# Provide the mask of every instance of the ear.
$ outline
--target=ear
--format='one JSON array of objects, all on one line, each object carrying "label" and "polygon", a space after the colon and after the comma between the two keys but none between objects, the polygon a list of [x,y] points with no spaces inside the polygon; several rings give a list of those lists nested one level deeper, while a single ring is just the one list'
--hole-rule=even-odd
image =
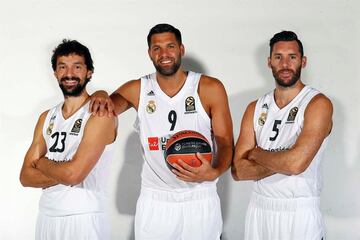
[{"label": "ear", "polygon": [[180,50],[181,56],[184,56],[185,52],[185,48],[183,44],[180,45]]},{"label": "ear", "polygon": [[151,60],[152,60],[151,55],[151,50],[149,46],[148,51],[148,55],[150,59]]},{"label": "ear", "polygon": [[267,62],[268,67],[271,68],[271,57],[268,57]]},{"label": "ear", "polygon": [[304,56],[303,55],[301,64],[302,68],[305,68],[307,63],[307,58],[308,57]]},{"label": "ear", "polygon": [[87,72],[87,77],[89,80],[92,76],[93,72],[89,70]]}]

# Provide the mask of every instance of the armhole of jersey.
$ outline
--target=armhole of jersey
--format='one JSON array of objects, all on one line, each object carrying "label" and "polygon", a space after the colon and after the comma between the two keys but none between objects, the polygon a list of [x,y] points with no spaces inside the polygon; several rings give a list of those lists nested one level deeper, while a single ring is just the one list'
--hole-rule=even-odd
[{"label": "armhole of jersey", "polygon": [[259,107],[264,100],[264,96],[256,100],[256,103],[253,116],[253,128],[256,133],[258,119],[256,118],[260,115],[259,114],[260,107]]},{"label": "armhole of jersey", "polygon": [[63,102],[61,102],[61,103],[50,109],[49,109],[47,114],[43,123],[42,130],[43,137],[46,141],[46,136],[48,135],[47,132],[47,130],[51,121],[52,115],[53,117],[55,113],[60,106],[62,106]]},{"label": "armhole of jersey", "polygon": [[134,128],[136,132],[139,132],[140,130],[140,122],[142,118],[144,106],[143,100],[144,102],[144,98],[143,94],[146,83],[145,84],[146,77],[147,79],[149,75],[145,76],[140,78],[140,87],[139,98],[139,102],[138,106],[136,119],[133,125]]},{"label": "armhole of jersey", "polygon": [[[198,109],[199,113],[203,119],[207,121],[209,125],[208,126],[210,129],[211,127],[211,120],[209,116],[206,112],[201,101],[201,99],[199,93],[199,87],[200,81],[202,74],[193,72],[194,76],[194,82],[195,88],[194,86],[195,91],[194,93],[201,107],[199,108]],[[189,73],[190,75],[190,72]]]}]

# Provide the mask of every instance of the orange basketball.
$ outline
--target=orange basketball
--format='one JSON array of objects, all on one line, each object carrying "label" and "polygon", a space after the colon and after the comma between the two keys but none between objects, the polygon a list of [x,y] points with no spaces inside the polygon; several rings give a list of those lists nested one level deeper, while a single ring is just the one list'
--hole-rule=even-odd
[{"label": "orange basketball", "polygon": [[184,130],[178,132],[171,137],[167,143],[164,154],[165,160],[169,168],[173,169],[171,164],[176,163],[180,159],[188,164],[193,167],[198,167],[202,164],[200,160],[195,156],[197,152],[201,153],[210,163],[212,159],[212,154],[211,147],[207,139],[203,135],[198,132],[190,130]]}]

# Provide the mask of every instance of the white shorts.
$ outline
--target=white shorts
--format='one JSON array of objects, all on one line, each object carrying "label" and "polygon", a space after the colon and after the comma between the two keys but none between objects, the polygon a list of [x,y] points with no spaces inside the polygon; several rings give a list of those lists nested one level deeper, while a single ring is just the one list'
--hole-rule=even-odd
[{"label": "white shorts", "polygon": [[282,199],[277,199],[264,197],[258,194],[253,193],[247,212],[245,226],[245,240],[321,240],[324,236],[324,226],[322,217],[319,208],[320,199],[316,197],[312,198]]},{"label": "white shorts", "polygon": [[95,213],[74,215],[64,216],[49,216],[39,213],[36,226],[35,240],[104,240],[109,239],[109,225],[107,221],[106,215],[103,213]]},{"label": "white shorts", "polygon": [[220,202],[215,186],[210,187],[195,189],[181,193],[166,191],[156,190],[143,187],[137,203],[135,219],[135,240],[219,240],[222,230],[222,218],[221,213]]}]

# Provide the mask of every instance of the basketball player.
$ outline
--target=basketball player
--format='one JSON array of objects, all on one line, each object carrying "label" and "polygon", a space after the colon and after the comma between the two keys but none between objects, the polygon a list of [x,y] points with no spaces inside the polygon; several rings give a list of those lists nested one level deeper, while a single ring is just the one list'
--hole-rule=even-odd
[{"label": "basketball player", "polygon": [[320,167],[323,154],[332,126],[332,116],[333,110],[331,101],[324,95],[312,87],[304,85],[301,79],[301,69],[305,67],[307,60],[303,53],[303,46],[296,34],[290,31],[283,31],[274,35],[270,42],[270,55],[268,59],[268,65],[272,70],[275,80],[276,88],[259,99],[249,104],[243,117],[240,134],[237,143],[232,168],[232,173],[235,180],[255,180],[253,192],[247,213],[245,227],[245,239],[252,240],[280,240],[321,240],[324,236],[324,229],[322,217],[319,208],[319,199],[321,187],[321,180]]},{"label": "basketball player", "polygon": [[20,180],[23,186],[29,187],[44,188],[39,205],[39,212],[36,229],[36,239],[58,240],[69,239],[108,239],[108,226],[104,212],[106,201],[105,186],[113,145],[116,135],[116,119],[112,117],[103,117],[93,116],[88,112],[90,99],[85,87],[91,78],[94,69],[92,59],[88,48],[76,41],[65,40],[53,51],[52,62],[54,74],[64,95],[64,101],[47,111],[41,114],[35,129],[33,141],[25,157],[20,176]]},{"label": "basketball player", "polygon": [[[119,87],[111,96],[115,106],[115,112],[118,114],[131,107],[137,110],[136,128],[142,145],[144,162],[142,172],[142,178],[141,193],[137,203],[135,222],[135,239],[140,240],[146,239],[161,240],[212,240],[219,239],[222,231],[222,219],[219,198],[216,191],[216,183],[219,176],[230,167],[232,155],[232,125],[226,92],[221,82],[214,78],[190,71],[184,71],[181,66],[181,59],[185,52],[180,31],[169,24],[158,24],[151,29],[147,38],[149,56],[155,67],[156,72],[145,76],[140,79],[130,81]],[[181,130],[194,130],[203,134],[212,144],[217,143],[216,161],[213,166],[201,155],[196,155],[203,162],[199,168],[192,167],[181,161],[172,173],[167,166],[163,157],[166,142],[172,135]],[[103,102],[106,96],[100,95],[94,98],[94,109],[98,109],[99,102]],[[107,105],[112,106],[108,99],[102,106]]]}]

